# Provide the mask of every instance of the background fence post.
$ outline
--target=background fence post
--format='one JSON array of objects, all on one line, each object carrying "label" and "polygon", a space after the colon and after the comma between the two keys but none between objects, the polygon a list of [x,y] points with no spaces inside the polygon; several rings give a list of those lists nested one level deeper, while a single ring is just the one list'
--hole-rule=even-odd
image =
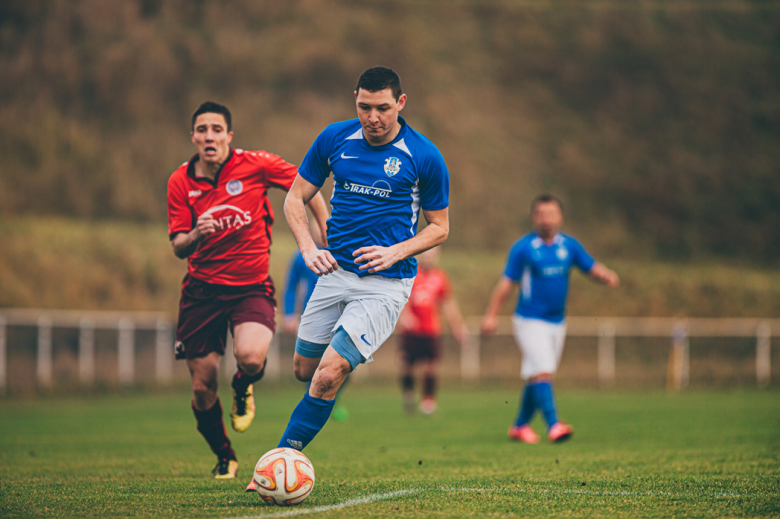
[{"label": "background fence post", "polygon": [[270,381],[276,382],[280,379],[281,371],[280,344],[279,333],[274,333],[268,350],[266,359],[265,376]]},{"label": "background fence post", "polygon": [[38,318],[37,357],[37,378],[39,386],[45,388],[51,387],[52,383],[52,321],[47,315],[42,315]]},{"label": "background fence post", "polygon": [[6,320],[4,316],[0,314],[0,395],[7,395],[7,333]]},{"label": "background fence post", "polygon": [[93,385],[95,378],[95,324],[87,317],[82,317],[79,323],[79,347],[78,351],[79,377],[81,384],[86,385]]},{"label": "background fence post", "polygon": [[667,390],[671,390],[678,391],[688,385],[689,379],[689,345],[688,328],[687,324],[683,319],[674,324],[672,331],[670,354],[668,363],[667,378]]},{"label": "background fence post", "polygon": [[167,385],[171,383],[173,378],[174,348],[174,344],[171,326],[167,319],[159,318],[156,324],[155,361],[156,369],[156,380],[159,385]]},{"label": "background fence post", "polygon": [[756,373],[758,386],[762,387],[769,386],[771,374],[771,328],[768,323],[763,322],[758,325],[756,333],[757,335],[756,358]]},{"label": "background fence post", "polygon": [[237,364],[233,350],[233,334],[228,329],[226,340],[226,347],[222,365],[223,375],[227,381],[231,381],[237,369]]},{"label": "background fence post", "polygon": [[469,332],[461,348],[461,377],[464,382],[474,382],[479,380],[481,367],[480,366],[480,336],[479,332],[475,333]]},{"label": "background fence post", "polygon": [[598,370],[599,386],[606,387],[613,385],[615,377],[615,326],[611,323],[607,322],[601,324],[599,328],[598,351]]},{"label": "background fence post", "polygon": [[119,380],[122,385],[132,385],[135,377],[135,365],[134,324],[132,320],[128,318],[121,318],[118,324],[118,364]]}]

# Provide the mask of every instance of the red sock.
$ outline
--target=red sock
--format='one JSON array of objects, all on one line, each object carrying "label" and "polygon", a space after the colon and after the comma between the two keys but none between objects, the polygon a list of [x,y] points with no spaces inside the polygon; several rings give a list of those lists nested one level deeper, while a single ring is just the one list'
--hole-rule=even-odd
[{"label": "red sock", "polygon": [[223,420],[223,410],[218,397],[213,407],[204,411],[200,411],[195,408],[193,402],[192,409],[197,421],[197,430],[203,435],[213,452],[217,455],[219,459],[228,459],[237,460],[236,456],[231,446],[230,441],[227,436]]}]

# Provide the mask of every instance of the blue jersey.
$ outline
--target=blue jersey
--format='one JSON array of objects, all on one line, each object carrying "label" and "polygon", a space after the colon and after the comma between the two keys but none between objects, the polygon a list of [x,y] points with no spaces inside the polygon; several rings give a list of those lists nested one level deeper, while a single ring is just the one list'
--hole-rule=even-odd
[{"label": "blue jersey", "polygon": [[[288,269],[288,274],[284,294],[283,315],[288,316],[298,314],[302,314],[313,292],[319,276],[307,267],[300,251],[296,250],[291,259]],[[300,301],[301,305],[296,304]]]},{"label": "blue jersey", "polygon": [[[413,130],[400,116],[401,129],[393,142],[379,146],[372,146],[365,141],[359,120],[355,119],[332,124],[320,133],[307,153],[299,169],[299,175],[319,188],[332,171],[334,178],[334,188],[331,200],[331,216],[328,222],[328,249],[342,268],[360,276],[370,275],[367,271],[360,271],[354,262],[353,251],[365,246],[391,246],[416,236],[420,209],[433,211],[448,208],[449,180],[447,168],[440,152],[427,138]],[[416,275],[416,259],[408,258],[376,274],[391,278],[410,278]]]},{"label": "blue jersey", "polygon": [[572,237],[558,233],[549,245],[535,233],[530,233],[513,244],[510,250],[504,276],[521,285],[521,291],[515,313],[522,317],[539,319],[553,323],[561,323],[565,317],[565,308],[568,290],[570,268],[575,265],[584,272],[588,272],[593,268],[595,261],[578,241]]}]

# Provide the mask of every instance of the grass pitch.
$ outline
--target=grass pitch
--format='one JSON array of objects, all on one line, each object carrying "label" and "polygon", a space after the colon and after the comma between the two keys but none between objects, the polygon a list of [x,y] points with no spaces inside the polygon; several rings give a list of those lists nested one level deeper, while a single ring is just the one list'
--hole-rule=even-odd
[{"label": "grass pitch", "polygon": [[[575,437],[566,444],[529,446],[509,442],[504,435],[516,411],[519,388],[445,388],[440,397],[440,410],[432,418],[404,416],[396,387],[347,386],[342,399],[351,414],[345,422],[330,421],[305,452],[313,462],[317,478],[314,492],[303,505],[289,510],[265,505],[256,495],[242,493],[258,456],[274,447],[303,391],[302,387],[274,387],[261,383],[256,388],[259,415],[245,434],[230,433],[242,467],[237,481],[215,481],[209,476],[215,460],[195,429],[187,392],[0,401],[0,517],[268,517],[287,512],[322,517],[691,516],[780,516],[780,394],[760,391],[700,392],[669,396],[663,393],[561,392],[558,399],[562,416],[575,426]],[[223,407],[229,408],[229,394],[222,392]]]}]

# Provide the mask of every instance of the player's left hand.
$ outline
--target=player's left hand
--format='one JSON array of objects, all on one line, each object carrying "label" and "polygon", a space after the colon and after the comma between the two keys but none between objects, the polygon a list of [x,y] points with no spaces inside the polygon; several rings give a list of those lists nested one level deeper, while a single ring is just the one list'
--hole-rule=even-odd
[{"label": "player's left hand", "polygon": [[402,258],[393,247],[371,246],[359,248],[353,252],[354,262],[356,264],[365,263],[359,266],[359,270],[363,271],[367,270],[369,274],[388,269]]}]

